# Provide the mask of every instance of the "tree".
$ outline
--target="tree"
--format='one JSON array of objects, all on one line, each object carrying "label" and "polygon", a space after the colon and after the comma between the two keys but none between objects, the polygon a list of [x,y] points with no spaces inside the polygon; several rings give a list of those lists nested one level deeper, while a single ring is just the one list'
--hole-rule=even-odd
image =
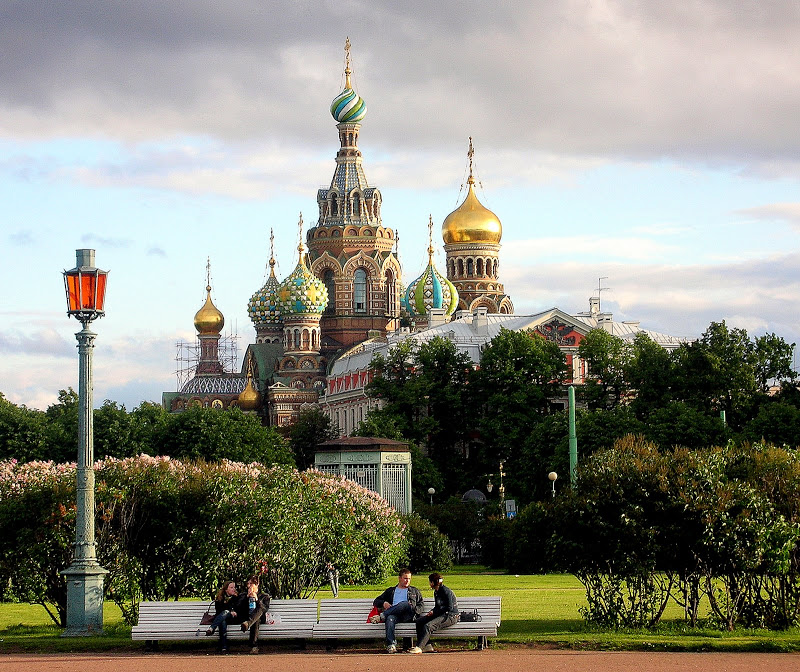
[{"label": "tree", "polygon": [[478,406],[479,426],[483,444],[482,453],[470,459],[473,466],[473,480],[482,474],[495,472],[499,461],[506,461],[509,475],[509,493],[521,485],[523,448],[540,421],[551,412],[550,403],[562,390],[562,382],[566,376],[566,360],[557,344],[534,332],[516,332],[501,328],[500,333],[492,339],[483,351],[479,369],[471,376],[470,386],[474,391],[472,396]]},{"label": "tree", "polygon": [[795,380],[796,374],[792,366],[792,360],[795,344],[789,344],[783,339],[772,333],[758,337],[754,340],[751,358],[755,371],[756,385],[758,390],[763,393],[767,393],[771,384],[780,384],[785,381]]},{"label": "tree", "polygon": [[635,335],[630,347],[630,356],[624,368],[624,373],[627,383],[635,392],[631,405],[639,419],[643,419],[653,410],[664,406],[671,400],[674,371],[674,365],[669,352],[642,331]]},{"label": "tree", "polygon": [[697,409],[710,414],[724,410],[731,426],[738,426],[745,419],[757,390],[755,370],[752,362],[754,347],[744,329],[731,329],[723,322],[712,322],[699,340],[689,344],[683,344],[674,352],[675,372],[675,398],[691,405]]},{"label": "tree", "polygon": [[588,364],[587,385],[585,391],[589,408],[608,408],[619,404],[628,387],[625,377],[625,372],[630,356],[630,351],[623,340],[598,327],[590,331],[579,345],[578,351],[581,358]]},{"label": "tree", "polygon": [[246,463],[259,462],[266,464],[293,464],[293,458],[285,440],[273,427],[264,427],[258,417],[247,414],[237,408],[222,410],[198,407],[192,407],[182,412],[168,415],[168,421],[154,433],[154,450],[156,454],[187,459],[204,459],[208,461],[227,459]]},{"label": "tree", "polygon": [[315,448],[321,443],[339,436],[338,428],[332,424],[331,419],[318,408],[309,407],[300,411],[299,417],[288,429],[289,444],[298,468],[302,470],[314,465]]},{"label": "tree", "polygon": [[0,393],[0,459],[14,458],[23,461],[47,459],[48,447],[48,440],[45,414],[40,411],[28,409],[24,406],[18,406],[8,401]]},{"label": "tree", "polygon": [[404,439],[421,447],[443,478],[448,492],[459,492],[465,480],[464,473],[467,454],[466,443],[471,425],[468,406],[469,376],[474,365],[468,355],[458,350],[453,342],[437,337],[417,345],[411,338],[392,348],[386,356],[376,354],[371,364],[373,379],[367,386],[367,394],[384,402],[381,409],[370,413],[366,427],[373,426],[396,429]]}]

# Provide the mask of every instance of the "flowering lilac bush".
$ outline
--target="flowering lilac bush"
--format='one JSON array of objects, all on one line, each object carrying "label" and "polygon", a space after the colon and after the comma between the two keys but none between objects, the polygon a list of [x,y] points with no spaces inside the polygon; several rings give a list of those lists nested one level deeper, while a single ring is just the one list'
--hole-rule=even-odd
[{"label": "flowering lilac bush", "polygon": [[[362,582],[377,581],[394,569],[405,547],[405,527],[397,514],[381,497],[341,477],[275,465],[192,462],[143,455],[135,458],[107,459],[96,463],[96,535],[98,560],[109,572],[106,582],[107,597],[120,605],[127,621],[135,623],[140,599],[173,599],[189,595],[208,597],[227,576],[238,580],[266,566],[266,584],[273,597],[304,597],[314,594],[324,579],[324,566],[329,560],[337,566],[343,581]],[[66,606],[66,587],[59,572],[70,564],[75,522],[75,464],[0,461],[0,580],[13,598],[43,605],[56,623],[63,624]]]}]

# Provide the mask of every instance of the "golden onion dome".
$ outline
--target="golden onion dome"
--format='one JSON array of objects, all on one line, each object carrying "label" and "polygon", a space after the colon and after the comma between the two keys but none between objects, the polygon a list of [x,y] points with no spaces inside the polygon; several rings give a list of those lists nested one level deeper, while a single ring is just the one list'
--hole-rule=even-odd
[{"label": "golden onion dome", "polygon": [[243,410],[253,410],[259,407],[261,403],[261,395],[255,388],[252,377],[248,376],[246,387],[238,396],[239,407]]},{"label": "golden onion dome", "polygon": [[471,175],[468,179],[468,193],[463,203],[454,211],[447,216],[442,225],[442,236],[445,244],[458,243],[492,243],[499,244],[502,236],[502,226],[500,220],[495,214],[480,203],[474,191],[474,179]]},{"label": "golden onion dome", "polygon": [[207,285],[206,289],[207,293],[206,301],[204,305],[196,314],[194,320],[194,325],[199,335],[208,335],[219,334],[222,330],[224,326],[224,316],[214,305],[210,297],[211,286]]}]

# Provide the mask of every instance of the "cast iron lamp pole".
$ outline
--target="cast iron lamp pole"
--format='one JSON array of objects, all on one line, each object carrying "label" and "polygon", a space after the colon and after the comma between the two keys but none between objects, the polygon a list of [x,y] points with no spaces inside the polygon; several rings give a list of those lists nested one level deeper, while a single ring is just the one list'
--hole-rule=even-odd
[{"label": "cast iron lamp pole", "polygon": [[103,631],[103,589],[104,577],[107,572],[97,561],[95,543],[95,492],[93,444],[93,397],[92,356],[96,334],[89,329],[90,322],[103,315],[107,272],[94,268],[95,250],[79,249],[76,253],[76,268],[64,273],[69,315],[75,316],[82,323],[82,330],[76,334],[79,354],[79,403],[76,499],[76,537],[72,562],[68,568],[62,571],[67,585],[67,605],[65,637],[97,635]]}]

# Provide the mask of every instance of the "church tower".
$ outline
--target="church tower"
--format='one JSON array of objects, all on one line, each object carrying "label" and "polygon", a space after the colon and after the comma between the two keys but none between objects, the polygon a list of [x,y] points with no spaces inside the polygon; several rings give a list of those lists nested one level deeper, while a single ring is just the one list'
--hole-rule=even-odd
[{"label": "church tower", "polygon": [[480,203],[474,191],[473,160],[474,153],[472,141],[470,137],[468,154],[469,162],[468,193],[462,204],[445,218],[442,227],[442,234],[447,263],[447,278],[457,287],[459,298],[459,309],[473,311],[480,307],[485,307],[489,313],[513,314],[513,304],[499,281],[499,255],[502,226],[498,217]]},{"label": "church tower", "polygon": [[378,189],[368,184],[362,165],[362,155],[357,145],[361,122],[366,114],[366,104],[354,90],[351,81],[350,43],[348,38],[345,48],[344,90],[333,100],[330,111],[337,124],[340,146],[330,187],[318,190],[317,199],[319,214],[316,225],[308,230],[307,239],[311,271],[327,288],[328,303],[321,319],[322,353],[330,354],[365,340],[371,332],[378,331],[383,334],[398,328],[400,313],[400,288],[401,267],[393,250],[396,243],[394,230],[383,226],[381,219],[381,195]]}]

